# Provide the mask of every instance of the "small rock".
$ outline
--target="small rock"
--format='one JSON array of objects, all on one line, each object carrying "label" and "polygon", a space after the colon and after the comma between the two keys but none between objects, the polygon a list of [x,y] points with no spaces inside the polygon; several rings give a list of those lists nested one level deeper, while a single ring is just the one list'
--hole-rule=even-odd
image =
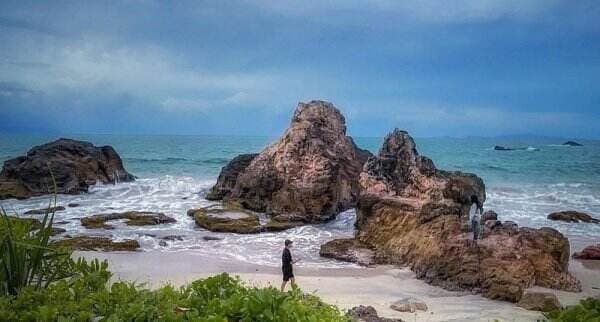
[{"label": "small rock", "polygon": [[498,215],[495,211],[491,210],[488,210],[484,212],[481,218],[481,222],[484,223],[490,220],[498,220]]},{"label": "small rock", "polygon": [[55,225],[62,225],[67,224],[70,222],[68,221],[59,221],[52,223]]},{"label": "small rock", "polygon": [[548,312],[560,309],[561,305],[557,298],[554,294],[550,293],[536,292],[525,292],[517,305],[518,306],[530,310]]},{"label": "small rock", "polygon": [[183,241],[184,239],[184,237],[179,235],[169,235],[161,238],[162,240],[171,241]]},{"label": "small rock", "polygon": [[568,146],[583,146],[583,145],[577,142],[573,141],[568,141],[564,143],[563,144],[563,145]]},{"label": "small rock", "polygon": [[596,245],[593,245],[585,247],[581,252],[577,252],[573,254],[573,257],[577,259],[588,260],[600,260],[600,244]]},{"label": "small rock", "polygon": [[355,319],[360,322],[404,322],[400,319],[391,319],[387,318],[379,317],[377,311],[371,306],[365,306],[361,305],[350,309],[347,313],[347,315]]},{"label": "small rock", "polygon": [[27,211],[23,214],[28,215],[47,214],[45,213],[51,214],[58,211],[64,211],[66,208],[62,206],[57,206],[55,207],[51,207],[47,208],[37,209]]},{"label": "small rock", "polygon": [[362,266],[369,266],[376,263],[375,257],[375,253],[373,249],[361,243],[357,240],[353,238],[348,239],[339,239],[333,240],[321,245],[319,254],[321,257],[337,259],[338,260],[356,263]]},{"label": "small rock", "polygon": [[555,212],[548,215],[547,218],[551,220],[579,223],[579,222],[590,223],[600,223],[600,220],[595,218],[588,214],[582,212],[574,211],[562,211],[558,212]]},{"label": "small rock", "polygon": [[417,299],[411,298],[404,298],[393,303],[390,307],[392,309],[401,312],[409,312],[413,313],[418,310],[421,311],[427,311],[428,309],[427,305],[423,302]]},{"label": "small rock", "polygon": [[81,205],[78,203],[70,203],[69,202],[68,207],[75,208],[73,207],[78,207]]},{"label": "small rock", "polygon": [[203,236],[202,239],[206,241],[216,241],[221,240],[223,239],[215,236]]},{"label": "small rock", "polygon": [[511,151],[515,150],[513,148],[509,148],[502,146],[495,145],[493,149],[497,151]]},{"label": "small rock", "polygon": [[167,247],[168,245],[168,244],[165,240],[161,240],[159,243],[159,246],[163,247]]}]

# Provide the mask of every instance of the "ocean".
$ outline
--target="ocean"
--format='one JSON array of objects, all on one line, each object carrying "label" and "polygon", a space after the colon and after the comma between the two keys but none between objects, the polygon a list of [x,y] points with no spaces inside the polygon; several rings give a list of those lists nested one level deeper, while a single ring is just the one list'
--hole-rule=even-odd
[{"label": "ocean", "polygon": [[[271,266],[279,266],[282,241],[287,238],[295,240],[295,255],[303,259],[299,266],[336,266],[353,265],[320,258],[318,254],[320,244],[331,239],[352,236],[355,210],[346,211],[329,223],[299,227],[284,232],[244,235],[212,233],[196,227],[194,221],[186,215],[187,210],[214,204],[203,197],[215,182],[221,168],[231,159],[241,153],[259,152],[277,137],[138,135],[62,135],[66,137],[89,141],[97,145],[112,145],[121,156],[128,171],[138,177],[138,181],[113,185],[100,185],[92,187],[89,194],[59,196],[58,205],[76,202],[82,206],[57,213],[56,221],[69,221],[61,226],[71,235],[83,234],[109,236],[117,240],[131,238],[140,241],[143,251],[192,251]],[[550,221],[545,217],[552,212],[562,210],[580,210],[600,218],[600,141],[577,140],[584,145],[580,147],[563,146],[564,139],[540,138],[415,138],[420,154],[430,157],[438,168],[475,173],[484,179],[488,196],[483,208],[496,210],[502,220],[516,221],[520,226],[540,227],[547,226],[555,228],[568,236],[577,250],[583,244],[600,243],[600,224],[576,224]],[[115,230],[87,229],[80,226],[79,218],[99,213],[124,211],[127,210],[160,211],[179,220],[176,224],[130,228],[123,223],[117,223]],[[53,135],[0,134],[0,162],[24,154],[32,147],[59,138]],[[7,210],[22,213],[26,210],[43,207],[48,204],[48,197],[38,197],[27,200],[5,200],[0,202]],[[376,154],[384,138],[367,138],[355,137],[355,142]],[[161,236],[182,235],[183,240],[160,245]],[[497,151],[492,148],[497,145],[520,149],[512,151]],[[221,240],[203,240],[205,236],[217,237]]]}]

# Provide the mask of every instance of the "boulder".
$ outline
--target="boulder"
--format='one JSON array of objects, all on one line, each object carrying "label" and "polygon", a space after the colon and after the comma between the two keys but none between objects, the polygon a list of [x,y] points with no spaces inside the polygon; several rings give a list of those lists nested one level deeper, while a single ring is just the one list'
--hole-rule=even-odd
[{"label": "boulder", "polygon": [[573,141],[567,141],[563,143],[563,145],[568,146],[583,146],[583,145],[577,142]]},{"label": "boulder", "polygon": [[64,211],[65,209],[65,207],[61,206],[57,206],[55,207],[51,207],[39,209],[35,209],[27,211],[24,213],[25,215],[44,214],[49,214],[54,213],[58,211]]},{"label": "boulder", "polygon": [[246,210],[236,210],[210,207],[206,208],[192,209],[188,211],[188,215],[193,217],[198,226],[213,232],[222,232],[246,234],[258,233],[262,231],[258,215]]},{"label": "boulder", "polygon": [[107,251],[136,251],[140,246],[136,240],[131,240],[129,239],[117,242],[113,241],[109,238],[103,237],[79,236],[60,240],[53,242],[52,245],[56,247],[67,247],[75,250],[94,251],[98,250]]},{"label": "boulder", "polygon": [[438,170],[431,160],[418,154],[414,140],[404,131],[396,130],[387,136],[377,156],[370,158],[360,176],[361,194],[357,209],[356,239],[360,242],[374,248],[377,258],[384,258],[391,264],[406,265],[416,272],[417,277],[431,284],[451,290],[464,290],[481,293],[488,298],[518,302],[525,289],[533,285],[570,291],[581,291],[581,283],[568,272],[568,264],[570,253],[569,240],[556,230],[549,228],[534,229],[520,228],[515,223],[489,220],[490,226],[477,243],[472,240],[472,233],[466,231],[471,203],[470,199],[474,195],[482,202],[486,200],[484,183],[477,175]]},{"label": "boulder", "polygon": [[591,245],[586,247],[580,252],[578,252],[574,253],[573,257],[577,259],[586,260],[600,260],[600,244],[596,244],[598,245]]},{"label": "boulder", "polygon": [[491,220],[498,220],[498,215],[495,211],[491,210],[488,210],[484,212],[481,217],[481,223],[484,224],[488,221]]},{"label": "boulder", "polygon": [[348,316],[359,322],[404,322],[400,319],[394,319],[379,317],[377,311],[371,306],[367,306],[359,305],[361,306],[354,307],[347,312]]},{"label": "boulder", "polygon": [[347,239],[339,239],[333,240],[321,245],[319,255],[325,258],[331,258],[348,262],[356,263],[362,266],[369,266],[377,263],[375,256],[375,251],[370,247],[361,243],[357,240],[353,238]]},{"label": "boulder", "polygon": [[43,145],[35,147],[28,151],[26,156],[21,156],[5,161],[0,176],[0,199],[16,198],[21,199],[42,195],[54,192],[54,181],[56,185],[56,192],[64,194],[77,194],[87,192],[89,187],[97,183],[111,183],[133,181],[135,177],[127,172],[124,168],[121,158],[113,148],[109,146],[96,147],[92,143],[67,139],[60,139]]},{"label": "boulder", "polygon": [[78,203],[69,203],[67,206],[71,208],[78,207],[81,205]]},{"label": "boulder", "polygon": [[83,226],[90,229],[95,228],[113,229],[113,225],[106,224],[107,221],[127,219],[126,225],[133,226],[156,225],[177,222],[174,218],[167,216],[163,213],[143,211],[126,211],[128,212],[116,213],[110,213],[93,215],[88,217],[81,218],[80,220]]},{"label": "boulder", "polygon": [[269,146],[257,156],[251,155],[241,156],[235,159],[223,169],[216,184],[209,194],[209,198],[238,202],[245,208],[259,212],[265,212],[272,216],[280,216],[281,221],[293,216],[294,220],[308,223],[319,223],[331,219],[340,212],[354,206],[358,200],[359,188],[358,179],[364,163],[370,155],[368,151],[359,149],[346,133],[345,119],[338,109],[330,103],[322,101],[312,101],[308,103],[299,103],[290,125],[281,138]]},{"label": "boulder", "polygon": [[517,305],[518,306],[530,310],[545,312],[549,312],[561,309],[561,305],[558,299],[555,295],[551,293],[537,292],[525,292]]},{"label": "boulder", "polygon": [[581,222],[586,223],[600,223],[600,220],[595,218],[588,214],[581,212],[575,211],[569,210],[571,211],[565,211],[555,212],[548,215],[547,218],[551,220],[570,222],[577,223]]},{"label": "boulder", "polygon": [[427,311],[428,307],[423,301],[413,298],[403,298],[391,304],[390,308],[396,311],[403,312],[408,312],[413,313],[417,311]]}]

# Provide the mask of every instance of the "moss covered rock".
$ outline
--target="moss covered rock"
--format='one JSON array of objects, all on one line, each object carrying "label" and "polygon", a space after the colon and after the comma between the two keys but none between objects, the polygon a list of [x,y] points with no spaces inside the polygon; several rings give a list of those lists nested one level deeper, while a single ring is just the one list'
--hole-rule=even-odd
[{"label": "moss covered rock", "polygon": [[192,209],[188,211],[188,215],[192,216],[198,226],[213,232],[225,232],[245,234],[258,233],[262,231],[262,229],[258,215],[248,211],[222,208],[209,207],[207,208]]},{"label": "moss covered rock", "polygon": [[155,225],[169,223],[175,223],[176,221],[174,218],[167,216],[163,213],[151,212],[128,211],[128,212],[117,213],[99,214],[87,217],[81,218],[82,225],[87,228],[96,228],[113,229],[114,227],[106,223],[107,221],[127,219],[126,224],[130,226],[134,226]]},{"label": "moss covered rock", "polygon": [[97,250],[108,251],[136,251],[140,246],[136,240],[125,240],[117,242],[105,237],[79,236],[76,237],[59,240],[53,243],[54,246],[59,247],[67,247],[76,250],[80,250],[93,251]]}]

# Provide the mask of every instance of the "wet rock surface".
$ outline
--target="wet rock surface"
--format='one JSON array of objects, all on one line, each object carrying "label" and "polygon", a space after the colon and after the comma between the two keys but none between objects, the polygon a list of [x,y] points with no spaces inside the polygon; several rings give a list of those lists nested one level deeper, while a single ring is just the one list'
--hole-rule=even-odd
[{"label": "wet rock surface", "polygon": [[247,234],[260,233],[262,229],[258,215],[248,211],[239,209],[213,208],[200,208],[198,209],[192,209],[188,211],[188,215],[193,217],[198,226],[213,232],[221,232]]},{"label": "wet rock surface", "polygon": [[321,245],[319,255],[325,258],[331,258],[348,262],[356,263],[362,266],[370,266],[381,262],[376,260],[376,254],[373,248],[366,245],[353,238],[347,239],[339,239],[333,240]]},{"label": "wet rock surface", "polygon": [[592,245],[585,247],[582,251],[578,252],[575,252],[573,256],[575,259],[586,260],[600,260],[600,244],[596,244],[598,245]]},{"label": "wet rock surface", "polygon": [[563,145],[568,146],[583,146],[583,145],[577,142],[573,141],[567,141],[563,143]]},{"label": "wet rock surface", "polygon": [[517,305],[518,306],[530,310],[545,312],[549,312],[560,309],[562,307],[558,299],[555,295],[551,293],[537,292],[525,292]]},{"label": "wet rock surface", "polygon": [[259,212],[265,212],[273,217],[282,215],[279,221],[292,217],[294,222],[317,223],[329,220],[342,211],[354,206],[358,198],[359,189],[358,178],[364,163],[370,154],[367,150],[360,150],[346,133],[345,119],[337,108],[330,103],[321,101],[312,101],[308,103],[299,103],[289,127],[280,139],[269,146],[257,156],[251,155],[241,156],[235,159],[223,169],[218,181],[209,194],[211,199],[221,199],[238,202],[245,208]]},{"label": "wet rock surface", "polygon": [[390,308],[396,311],[403,312],[408,312],[413,313],[417,311],[422,311],[424,312],[428,310],[428,306],[422,301],[418,299],[414,298],[403,298],[391,304]]},{"label": "wet rock surface", "polygon": [[39,209],[35,209],[24,212],[25,215],[44,214],[48,213],[49,214],[60,211],[64,211],[66,208],[62,206],[57,206],[55,207],[43,208]]},{"label": "wet rock surface", "polygon": [[360,177],[361,195],[357,209],[357,240],[374,248],[378,257],[385,258],[392,264],[407,265],[422,279],[431,284],[450,290],[465,290],[481,293],[488,298],[518,302],[525,289],[534,285],[570,291],[581,291],[581,283],[567,272],[570,250],[568,239],[554,229],[548,228],[537,229],[519,228],[515,223],[492,220],[487,221],[482,239],[477,242],[472,241],[472,233],[467,230],[471,195],[477,196],[481,202],[485,202],[485,186],[480,178],[471,174],[438,170],[431,160],[418,154],[413,139],[404,131],[396,130],[387,136],[378,156],[369,159]]},{"label": "wet rock surface", "polygon": [[109,238],[103,237],[81,236],[63,239],[53,242],[52,245],[56,247],[68,247],[74,250],[93,251],[136,251],[140,246],[136,240],[132,240],[114,241]]},{"label": "wet rock surface", "polygon": [[579,223],[581,222],[586,223],[593,223],[597,224],[600,223],[600,219],[597,219],[586,213],[581,212],[577,211],[562,211],[558,212],[555,212],[548,215],[547,218],[551,220],[562,221],[566,222]]},{"label": "wet rock surface", "polygon": [[360,305],[349,310],[347,314],[349,316],[360,322],[404,322],[400,319],[393,319],[381,317],[380,318],[376,310],[376,309],[371,306],[366,306]]},{"label": "wet rock surface", "polygon": [[121,158],[111,146],[97,147],[88,142],[66,139],[60,139],[49,143],[35,147],[28,151],[26,155],[5,161],[0,176],[0,199],[16,198],[21,199],[42,195],[54,192],[54,181],[56,185],[56,192],[64,194],[77,194],[87,192],[89,187],[97,183],[111,183],[132,181],[136,178],[124,169]]},{"label": "wet rock surface", "polygon": [[114,227],[106,222],[110,221],[126,219],[126,224],[130,226],[137,226],[154,225],[174,223],[177,221],[174,218],[167,216],[163,213],[140,211],[126,211],[128,212],[100,214],[82,218],[80,220],[83,226],[90,229],[95,228],[113,229]]}]

